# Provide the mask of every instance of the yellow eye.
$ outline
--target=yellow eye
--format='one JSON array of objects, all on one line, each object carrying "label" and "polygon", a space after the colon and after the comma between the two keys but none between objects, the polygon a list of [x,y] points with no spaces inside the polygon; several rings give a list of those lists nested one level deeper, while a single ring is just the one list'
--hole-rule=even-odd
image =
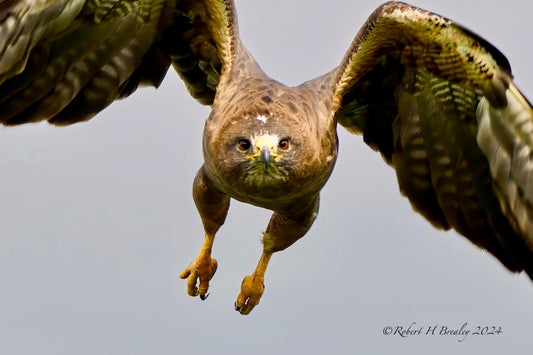
[{"label": "yellow eye", "polygon": [[247,139],[240,139],[237,146],[239,151],[245,152],[248,151],[251,145],[251,142]]},{"label": "yellow eye", "polygon": [[290,144],[289,145],[289,140],[287,139],[283,139],[279,141],[278,146],[281,150],[286,150],[288,149]]}]

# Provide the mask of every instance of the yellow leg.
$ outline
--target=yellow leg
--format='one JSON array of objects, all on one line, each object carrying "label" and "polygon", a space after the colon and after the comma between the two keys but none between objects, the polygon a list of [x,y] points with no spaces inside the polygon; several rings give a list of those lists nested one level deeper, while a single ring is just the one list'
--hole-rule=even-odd
[{"label": "yellow leg", "polygon": [[[182,279],[187,278],[187,293],[192,296],[196,296],[199,295],[202,300],[205,300],[208,296],[207,290],[209,286],[209,282],[215,273],[217,268],[217,260],[211,257],[211,253],[214,240],[214,234],[206,234],[205,239],[201,250],[198,256],[179,276]],[[199,279],[199,284],[197,288],[197,282]]]},{"label": "yellow leg", "polygon": [[272,255],[272,252],[267,252],[263,251],[262,255],[255,270],[252,275],[246,276],[243,280],[240,293],[235,304],[235,310],[244,315],[248,315],[259,302],[264,290],[264,276],[270,259]]}]

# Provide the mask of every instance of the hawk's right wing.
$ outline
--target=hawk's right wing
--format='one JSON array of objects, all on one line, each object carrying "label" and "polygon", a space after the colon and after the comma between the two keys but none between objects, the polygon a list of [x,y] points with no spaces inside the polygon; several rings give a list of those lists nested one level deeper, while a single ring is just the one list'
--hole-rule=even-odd
[{"label": "hawk's right wing", "polygon": [[44,120],[57,125],[69,124],[89,119],[115,100],[129,95],[140,85],[159,86],[171,63],[185,83],[192,96],[203,104],[212,105],[221,74],[231,66],[236,47],[241,46],[238,37],[234,6],[231,0],[45,0],[7,0],[0,3],[0,122],[6,125],[13,125]]}]

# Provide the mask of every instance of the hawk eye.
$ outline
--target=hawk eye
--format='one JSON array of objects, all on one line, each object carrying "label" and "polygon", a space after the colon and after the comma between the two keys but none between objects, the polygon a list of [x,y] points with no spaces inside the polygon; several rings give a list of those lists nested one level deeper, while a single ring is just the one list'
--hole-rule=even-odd
[{"label": "hawk eye", "polygon": [[281,150],[286,150],[288,149],[290,144],[289,145],[289,140],[287,139],[283,139],[279,141],[278,146]]},{"label": "hawk eye", "polygon": [[239,151],[245,152],[248,151],[251,146],[251,142],[247,139],[239,139],[238,144],[237,146]]}]

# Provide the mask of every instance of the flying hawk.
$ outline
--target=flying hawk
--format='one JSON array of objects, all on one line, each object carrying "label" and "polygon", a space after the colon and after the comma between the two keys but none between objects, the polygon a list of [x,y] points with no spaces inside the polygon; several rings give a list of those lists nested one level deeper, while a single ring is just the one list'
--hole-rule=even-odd
[{"label": "flying hawk", "polygon": [[7,126],[46,120],[53,125],[66,125],[90,119],[115,100],[130,95],[141,85],[158,86],[172,64],[195,99],[213,109],[205,125],[203,140],[204,162],[194,180],[193,195],[205,229],[205,240],[200,254],[179,276],[187,279],[187,293],[205,299],[217,262],[211,255],[215,234],[224,222],[232,198],[274,211],[263,237],[263,252],[255,271],[244,279],[234,308],[248,315],[261,299],[266,268],[273,253],[285,249],[307,233],[318,213],[319,194],[331,173],[337,156],[337,123],[359,135],[396,170],[400,189],[415,209],[437,228],[453,229],[492,254],[511,271],[533,275],[533,108],[512,82],[510,64],[498,50],[479,36],[443,17],[403,3],[388,2],[374,11],[356,36],[339,66],[328,73],[295,87],[288,87],[266,76],[239,39],[235,7],[232,0],[7,0],[0,2],[0,121]]}]

